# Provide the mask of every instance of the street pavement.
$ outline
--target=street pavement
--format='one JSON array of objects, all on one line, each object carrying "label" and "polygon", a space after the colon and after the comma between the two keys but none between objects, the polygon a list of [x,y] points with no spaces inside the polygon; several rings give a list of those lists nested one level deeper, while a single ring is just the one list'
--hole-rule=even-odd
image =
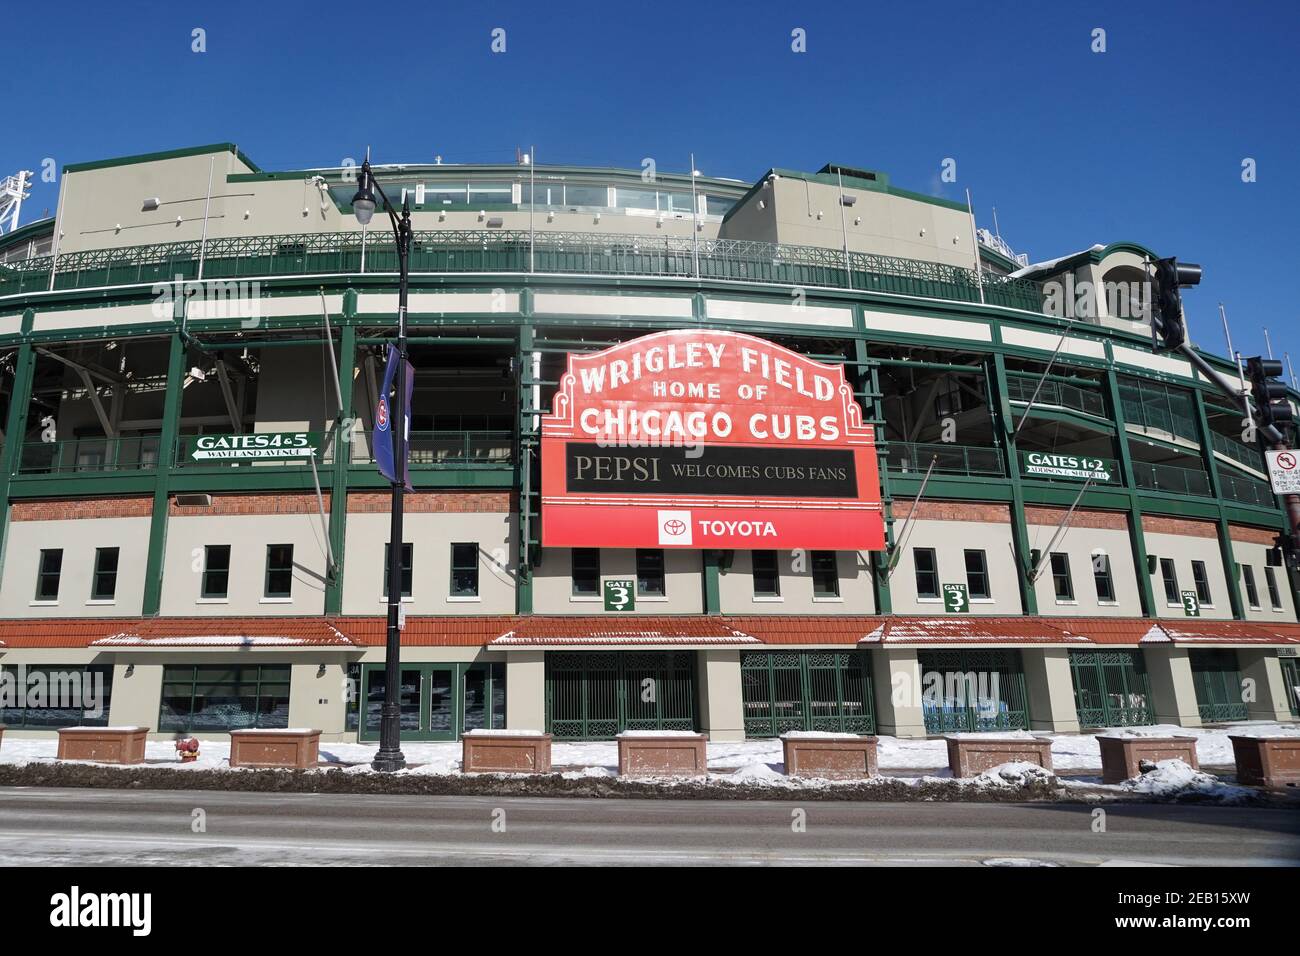
[{"label": "street pavement", "polygon": [[603,865],[1300,865],[1300,814],[1292,810],[1175,805],[1110,805],[1099,822],[1091,806],[1070,804],[868,803],[801,801],[729,801],[395,796],[229,792],[0,788],[0,865],[551,865],[574,864]]}]

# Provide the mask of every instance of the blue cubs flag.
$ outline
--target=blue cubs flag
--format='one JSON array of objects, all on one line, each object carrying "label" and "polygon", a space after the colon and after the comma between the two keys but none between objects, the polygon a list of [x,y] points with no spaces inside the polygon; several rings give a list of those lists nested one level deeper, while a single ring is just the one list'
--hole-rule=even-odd
[{"label": "blue cubs flag", "polygon": [[[379,472],[391,482],[397,480],[393,450],[393,439],[389,401],[398,365],[398,352],[396,347],[390,344],[384,376],[374,415],[374,455]],[[413,490],[410,483],[408,470],[411,405],[414,377],[413,367],[406,361],[404,370],[405,376],[405,425],[404,434],[406,454],[402,463],[406,490]]]}]

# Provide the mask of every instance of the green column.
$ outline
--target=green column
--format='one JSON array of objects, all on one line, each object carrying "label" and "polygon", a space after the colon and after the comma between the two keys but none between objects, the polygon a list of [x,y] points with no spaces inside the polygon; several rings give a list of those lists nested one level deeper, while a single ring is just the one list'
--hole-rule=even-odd
[{"label": "green column", "polygon": [[884,432],[884,420],[878,366],[869,365],[868,343],[858,338],[853,342],[855,373],[852,380],[855,384],[857,398],[863,408],[864,420],[873,425],[876,443],[883,518],[885,525],[885,550],[872,553],[871,581],[876,614],[892,614],[892,601],[888,573],[888,557],[893,544],[892,496],[888,471],[886,444],[882,437]]},{"label": "green column", "polygon": [[[341,614],[347,508],[348,473],[352,450],[351,440],[354,436],[354,401],[356,330],[354,326],[346,324],[342,326],[338,360],[340,365],[341,419],[333,424],[336,432],[332,470],[329,524],[329,539],[334,561],[334,575],[326,582],[325,599],[325,614]],[[345,323],[347,318],[345,301]]]},{"label": "green column", "polygon": [[1035,584],[1029,580],[1030,566],[1030,546],[1025,513],[1025,502],[1020,475],[1017,449],[1014,437],[1015,425],[1006,396],[1009,394],[1004,355],[999,351],[993,355],[993,402],[990,407],[990,414],[996,413],[995,424],[1000,424],[1005,441],[1005,464],[1012,496],[1010,516],[1019,572],[1017,577],[1024,613],[1030,615],[1038,614]]},{"label": "green column", "polygon": [[183,381],[186,347],[179,333],[171,335],[161,435],[159,442],[160,451],[155,480],[142,610],[145,617],[159,614],[163,581],[163,567],[168,516],[170,476],[175,464],[183,389]]},{"label": "green column", "polygon": [[[9,490],[11,478],[21,463],[26,427],[27,411],[30,406],[31,392],[36,353],[29,342],[24,342],[19,348],[15,357],[14,376],[5,428],[3,448],[0,452],[0,570],[3,566],[4,549],[3,544],[7,536],[9,509]],[[30,328],[31,310],[27,312],[23,324],[25,332]]]},{"label": "green column", "polygon": [[1105,379],[1108,397],[1116,427],[1116,443],[1120,465],[1129,502],[1128,514],[1131,550],[1134,563],[1143,615],[1147,617],[1157,617],[1156,606],[1152,589],[1142,521],[1142,512],[1135,482],[1124,413],[1116,375],[1112,366],[1105,371]]},{"label": "green column", "polygon": [[721,614],[720,599],[720,566],[721,552],[716,549],[707,549],[702,552],[702,579],[704,612],[708,614]]},{"label": "green column", "polygon": [[1221,482],[1215,457],[1201,390],[1196,388],[1192,393],[1197,422],[1198,437],[1201,447],[1203,462],[1209,477],[1211,489],[1218,508],[1217,533],[1233,618],[1243,620],[1245,616],[1236,569],[1236,562],[1232,547],[1230,527],[1224,508]]}]

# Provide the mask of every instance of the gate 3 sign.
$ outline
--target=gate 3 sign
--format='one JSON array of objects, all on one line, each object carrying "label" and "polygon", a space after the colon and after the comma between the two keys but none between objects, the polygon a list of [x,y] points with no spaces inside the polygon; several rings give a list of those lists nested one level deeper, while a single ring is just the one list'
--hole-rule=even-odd
[{"label": "gate 3 sign", "polygon": [[885,545],[873,427],[866,425],[841,366],[823,364],[756,337],[740,333],[701,329],[658,332],[588,355],[571,354],[550,414],[542,419],[542,545],[546,547],[638,547],[880,550]]}]

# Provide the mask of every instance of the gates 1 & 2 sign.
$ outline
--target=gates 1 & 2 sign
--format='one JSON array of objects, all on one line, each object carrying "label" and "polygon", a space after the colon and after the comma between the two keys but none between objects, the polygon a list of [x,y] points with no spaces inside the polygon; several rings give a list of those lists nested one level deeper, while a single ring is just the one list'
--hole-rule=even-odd
[{"label": "gates 1 & 2 sign", "polygon": [[841,367],[819,363],[761,338],[734,332],[694,329],[655,333],[588,355],[571,354],[549,415],[542,419],[542,544],[546,547],[636,547],[879,550],[885,545],[873,427],[866,424]]}]

